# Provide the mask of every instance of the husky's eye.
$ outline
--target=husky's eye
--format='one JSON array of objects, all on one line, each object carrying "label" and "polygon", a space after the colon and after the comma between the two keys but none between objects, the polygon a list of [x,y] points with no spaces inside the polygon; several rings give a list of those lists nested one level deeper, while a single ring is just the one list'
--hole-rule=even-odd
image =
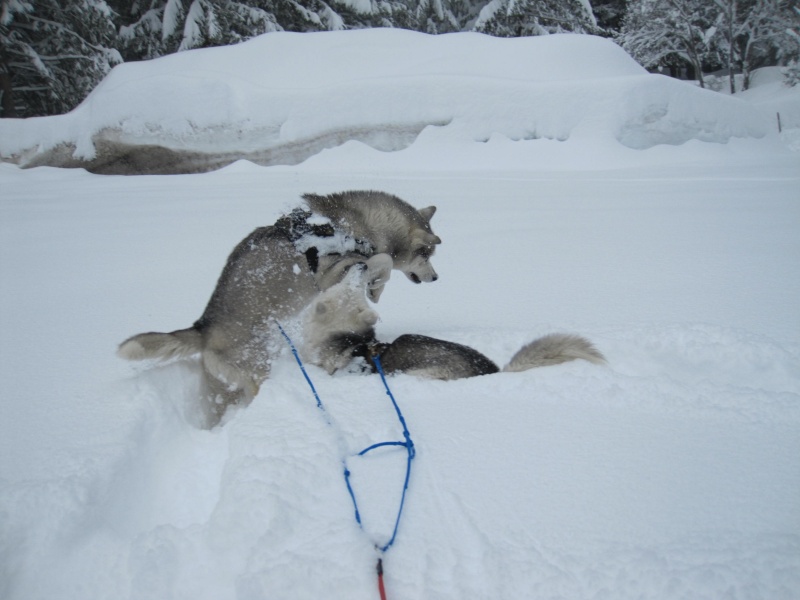
[{"label": "husky's eye", "polygon": [[427,260],[433,255],[434,249],[428,246],[422,246],[415,251],[415,254],[420,257]]}]

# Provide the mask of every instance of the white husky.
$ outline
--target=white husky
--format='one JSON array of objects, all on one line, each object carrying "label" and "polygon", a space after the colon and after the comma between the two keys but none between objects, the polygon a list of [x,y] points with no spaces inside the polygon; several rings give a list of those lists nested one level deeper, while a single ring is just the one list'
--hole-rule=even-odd
[{"label": "white husky", "polygon": [[288,320],[300,313],[320,292],[338,284],[353,265],[364,263],[364,288],[372,301],[377,302],[393,269],[401,270],[414,283],[436,281],[437,275],[429,260],[441,240],[431,230],[430,221],[436,210],[433,206],[419,210],[390,194],[372,191],[352,191],[326,196],[308,194],[303,197],[306,205],[281,218],[272,226],[260,227],[238,244],[229,257],[203,315],[191,327],[166,333],[144,333],[131,337],[120,345],[118,355],[129,360],[164,359],[200,354],[209,406],[209,426],[218,423],[228,405],[249,402],[269,375],[271,360],[280,341],[275,322]]},{"label": "white husky", "polygon": [[[422,377],[446,380],[490,374],[500,371],[497,365],[484,355],[471,347],[422,335],[410,334],[402,335],[389,344],[377,340],[374,327],[379,317],[367,302],[365,292],[368,282],[368,269],[353,269],[342,281],[319,295],[302,314],[303,336],[300,353],[306,361],[321,367],[331,374],[340,369],[350,368],[376,370],[372,359],[378,355],[383,369],[386,373],[402,372]],[[541,337],[522,347],[502,370],[509,373],[581,359],[597,364],[605,364],[605,358],[589,341],[579,335],[556,333]]]}]

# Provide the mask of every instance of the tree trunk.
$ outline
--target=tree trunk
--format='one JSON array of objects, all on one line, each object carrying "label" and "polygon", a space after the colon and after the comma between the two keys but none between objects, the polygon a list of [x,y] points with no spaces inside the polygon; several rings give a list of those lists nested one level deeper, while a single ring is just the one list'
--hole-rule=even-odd
[{"label": "tree trunk", "polygon": [[742,64],[743,78],[742,87],[742,91],[750,89],[750,84],[751,72],[749,62],[745,59]]},{"label": "tree trunk", "polygon": [[701,88],[705,88],[704,80],[702,70],[702,63],[699,57],[695,51],[690,47],[688,54],[690,58],[689,67],[689,71],[693,73],[689,76],[694,76],[697,80]]},{"label": "tree trunk", "polygon": [[735,46],[734,37],[734,26],[736,18],[736,0],[730,0],[731,4],[730,10],[728,14],[729,44],[728,63],[730,90],[731,95],[735,94],[736,91],[735,86],[734,61],[734,50]]},{"label": "tree trunk", "polygon": [[17,117],[13,96],[13,89],[9,67],[4,55],[0,55],[0,117],[9,118]]}]

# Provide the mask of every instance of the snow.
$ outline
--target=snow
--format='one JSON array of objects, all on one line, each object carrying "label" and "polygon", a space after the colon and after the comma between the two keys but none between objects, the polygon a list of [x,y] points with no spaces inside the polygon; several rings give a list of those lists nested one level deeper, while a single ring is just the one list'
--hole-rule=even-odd
[{"label": "snow", "polygon": [[[528,38],[503,39],[469,33],[432,36],[408,31],[371,29],[313,34],[280,33],[262,36],[236,46],[177,53],[149,62],[119,64],[79,107],[67,115],[43,118],[36,125],[12,120],[0,121],[0,155],[30,166],[61,166],[72,157],[81,160],[104,159],[96,144],[101,141],[116,146],[157,144],[176,151],[209,153],[208,163],[227,152],[226,163],[242,157],[264,165],[295,164],[347,140],[357,140],[383,151],[407,148],[426,129],[441,129],[437,136],[483,142],[497,135],[515,139],[549,139],[602,138],[634,149],[698,140],[724,143],[734,138],[763,138],[773,124],[745,102],[661,76],[649,74],[613,42],[592,36],[567,34]],[[199,170],[196,163],[183,172]]]},{"label": "snow", "polygon": [[167,3],[164,9],[164,19],[162,35],[162,39],[165,40],[176,31],[181,17],[183,13],[183,7],[181,2],[177,0],[167,0]]},{"label": "snow", "polygon": [[[68,116],[0,123],[3,156],[67,141],[79,146],[107,126],[161,143],[230,150],[269,122],[280,123],[280,140],[356,125],[446,122],[397,141],[383,128],[391,153],[352,139],[290,166],[263,167],[244,161],[200,175],[123,177],[0,163],[0,374],[4,383],[0,444],[0,597],[11,600],[131,598],[141,599],[378,598],[374,544],[387,540],[399,499],[406,453],[399,449],[356,460],[347,457],[373,443],[403,438],[379,378],[308,371],[327,409],[328,425],[289,351],[283,352],[256,399],[212,432],[194,427],[198,367],[191,362],[141,366],[116,359],[115,345],[133,333],[187,327],[201,314],[230,249],[256,226],[272,223],[308,193],[380,188],[420,206],[437,205],[432,229],[444,240],[433,259],[440,281],[416,286],[395,273],[380,300],[379,337],[421,333],[469,344],[503,365],[523,343],[551,331],[577,332],[590,338],[609,360],[609,367],[581,363],[442,383],[398,375],[388,379],[417,448],[397,543],[383,556],[388,598],[794,599],[800,587],[800,252],[799,155],[790,151],[749,95],[731,98],[644,73],[605,41],[579,36],[552,36],[522,59],[527,43],[463,34],[436,39],[386,30],[297,36],[272,34],[233,48],[202,50],[116,69],[88,101]],[[365,519],[363,532],[356,524],[341,470],[346,458]],[[787,108],[798,110],[797,90],[786,90]],[[294,75],[288,55],[312,68]],[[286,92],[293,103],[265,105]],[[459,96],[463,104],[428,101]],[[267,54],[290,46],[306,52]]]},{"label": "snow", "polygon": [[764,117],[774,123],[779,119],[783,132],[782,136],[789,147],[796,151],[800,151],[800,103],[797,98],[797,89],[788,87],[784,83],[784,76],[781,68],[775,67],[769,67],[755,71],[752,76],[751,89],[738,93],[738,97],[744,99],[762,113]]}]

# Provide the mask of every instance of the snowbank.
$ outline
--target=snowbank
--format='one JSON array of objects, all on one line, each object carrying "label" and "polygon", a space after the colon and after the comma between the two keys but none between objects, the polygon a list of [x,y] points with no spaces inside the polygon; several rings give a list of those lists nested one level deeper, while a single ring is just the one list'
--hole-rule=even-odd
[{"label": "snowbank", "polygon": [[773,128],[781,127],[782,137],[789,147],[796,151],[800,152],[800,86],[789,87],[784,84],[784,78],[781,67],[769,67],[756,70],[752,75],[750,89],[737,94],[738,98],[744,99],[763,115],[766,120],[771,123]]},{"label": "snowbank", "polygon": [[0,156],[23,165],[81,166],[103,173],[165,173],[207,171],[243,158],[262,165],[299,163],[323,150],[356,140],[383,151],[395,151],[412,145],[422,131],[432,127],[451,142],[483,142],[499,134],[513,140],[544,139],[603,139],[637,149],[696,140],[724,143],[734,137],[762,137],[769,130],[763,117],[742,101],[697,89],[690,84],[647,73],[614,43],[597,37],[567,34],[530,38],[503,39],[470,33],[433,36],[401,30],[378,29],[307,34],[271,33],[236,46],[188,51],[146,62],[119,64],[82,104],[66,116],[0,121]]}]

